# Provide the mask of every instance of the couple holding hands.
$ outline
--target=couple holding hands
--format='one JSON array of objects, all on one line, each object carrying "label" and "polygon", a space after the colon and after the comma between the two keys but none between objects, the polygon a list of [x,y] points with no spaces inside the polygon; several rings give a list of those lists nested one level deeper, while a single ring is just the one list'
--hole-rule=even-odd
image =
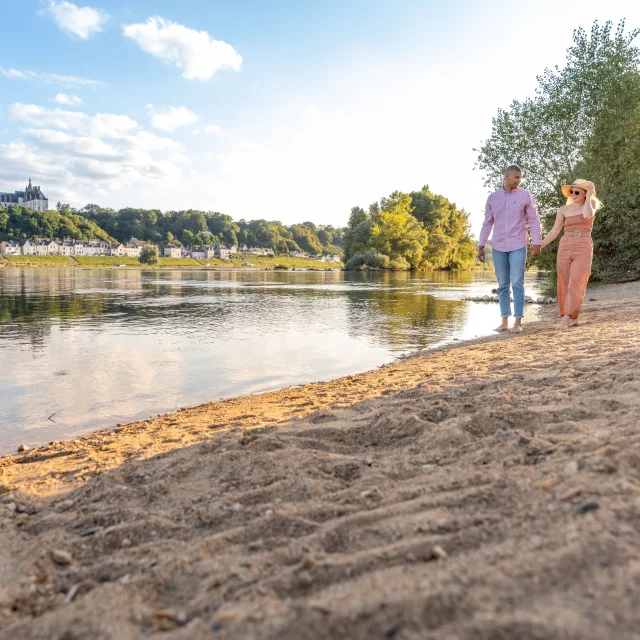
[{"label": "couple holding hands", "polygon": [[511,315],[511,289],[513,289],[515,324],[510,330],[517,333],[522,331],[522,318],[524,314],[524,278],[528,241],[527,222],[533,243],[530,254],[535,257],[547,246],[554,241],[564,226],[564,233],[560,243],[557,259],[557,296],[561,318],[560,329],[567,329],[577,324],[579,313],[591,271],[593,248],[591,236],[594,215],[603,204],[596,198],[594,183],[577,178],[572,185],[564,185],[561,190],[568,202],[558,210],[554,226],[543,240],[541,234],[541,224],[534,197],[530,192],[519,187],[524,172],[518,165],[510,165],[505,172],[504,187],[488,197],[484,220],[480,235],[478,257],[481,262],[485,262],[484,247],[492,230],[493,234],[491,241],[495,271],[498,282],[498,293],[502,322],[496,331],[501,332],[509,330],[508,320]]}]

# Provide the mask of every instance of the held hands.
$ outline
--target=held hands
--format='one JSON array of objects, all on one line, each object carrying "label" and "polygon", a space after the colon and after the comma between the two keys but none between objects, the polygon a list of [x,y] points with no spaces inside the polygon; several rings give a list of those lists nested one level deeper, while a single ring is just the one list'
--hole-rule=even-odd
[{"label": "held hands", "polygon": [[530,252],[532,257],[536,257],[540,255],[542,247],[542,245],[533,245]]}]

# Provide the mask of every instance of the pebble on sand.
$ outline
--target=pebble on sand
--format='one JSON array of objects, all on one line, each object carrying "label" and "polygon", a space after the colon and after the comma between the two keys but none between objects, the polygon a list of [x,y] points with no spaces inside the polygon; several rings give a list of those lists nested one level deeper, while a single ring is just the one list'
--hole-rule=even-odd
[{"label": "pebble on sand", "polygon": [[574,475],[578,472],[579,468],[578,463],[577,461],[572,461],[568,462],[565,468],[565,473],[568,475]]},{"label": "pebble on sand", "polygon": [[592,511],[598,510],[600,506],[598,502],[590,502],[581,506],[577,511],[578,514],[583,515]]},{"label": "pebble on sand", "polygon": [[74,501],[69,499],[65,499],[67,500],[63,500],[56,505],[58,510],[61,511],[65,511],[73,507],[74,505]]},{"label": "pebble on sand", "polygon": [[24,444],[23,444],[19,446],[17,450],[18,453],[28,452],[30,449],[30,447]]},{"label": "pebble on sand", "polygon": [[448,557],[448,555],[444,548],[439,545],[434,545],[433,547],[424,553],[422,557],[423,561],[427,562],[435,560],[443,559]]},{"label": "pebble on sand", "polygon": [[65,566],[71,564],[72,560],[72,556],[68,551],[58,549],[54,549],[51,553],[51,557],[53,561],[57,564],[61,566]]}]

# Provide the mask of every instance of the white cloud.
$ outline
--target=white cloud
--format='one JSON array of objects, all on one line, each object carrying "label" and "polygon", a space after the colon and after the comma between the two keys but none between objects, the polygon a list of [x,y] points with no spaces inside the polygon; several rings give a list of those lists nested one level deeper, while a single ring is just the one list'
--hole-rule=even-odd
[{"label": "white cloud", "polygon": [[171,107],[157,110],[153,105],[147,105],[147,109],[149,114],[152,126],[163,131],[172,132],[181,127],[190,125],[194,123],[198,120],[197,114],[184,107]]},{"label": "white cloud", "polygon": [[155,193],[160,189],[176,189],[183,179],[183,167],[191,162],[183,145],[176,141],[141,129],[136,121],[127,116],[118,114],[90,114],[56,108],[50,109],[37,105],[17,103],[8,107],[8,114],[14,120],[31,125],[21,132],[21,138],[0,146],[0,175],[3,183],[21,183],[27,174],[37,178],[50,198],[60,198],[63,190],[72,194],[64,200],[80,205],[96,199],[96,194],[104,196],[118,192],[128,192],[145,186]]},{"label": "white cloud", "polygon": [[6,69],[0,65],[0,75],[10,79],[18,79],[27,80],[31,79],[36,75],[32,72],[23,72],[12,68]]},{"label": "white cloud", "polygon": [[11,68],[9,69],[0,66],[0,75],[10,79],[31,80],[39,80],[45,84],[56,84],[68,86],[87,86],[96,87],[104,85],[104,82],[72,76],[57,74],[33,72],[34,71],[22,71]]},{"label": "white cloud", "polygon": [[220,126],[216,125],[208,125],[203,128],[204,133],[209,134],[219,135],[222,131]]},{"label": "white cloud", "polygon": [[72,106],[78,106],[84,104],[81,98],[75,95],[70,94],[58,93],[53,99],[53,101],[63,105]]},{"label": "white cloud", "polygon": [[91,116],[81,112],[68,111],[57,108],[53,109],[48,109],[39,105],[16,103],[9,106],[8,112],[11,119],[27,123],[33,126],[73,131],[86,135],[98,137],[113,137],[125,135],[138,128],[138,123],[127,116],[112,114],[98,114]]},{"label": "white cloud", "polygon": [[100,160],[112,160],[118,157],[118,152],[113,145],[108,144],[97,138],[72,136],[66,133],[45,129],[25,129],[22,135],[43,150],[59,154],[81,157],[90,157]]},{"label": "white cloud", "polygon": [[135,149],[145,152],[154,152],[174,150],[178,150],[182,148],[181,144],[171,139],[162,137],[152,133],[144,131],[140,131],[133,135],[122,136],[118,139],[121,144],[131,149]]},{"label": "white cloud", "polygon": [[169,157],[169,161],[178,164],[189,164],[191,161],[189,156],[183,153],[175,153]]},{"label": "white cloud", "polygon": [[94,34],[104,30],[105,25],[108,20],[108,15],[103,11],[89,7],[79,7],[71,2],[50,0],[46,13],[53,19],[62,31],[79,37],[86,40]]},{"label": "white cloud", "polygon": [[167,21],[160,17],[150,17],[146,23],[123,25],[123,34],[134,41],[146,52],[182,70],[183,77],[187,79],[209,80],[219,70],[225,68],[240,70],[242,63],[242,58],[232,46],[222,41],[213,39],[206,31],[197,31],[178,24]]}]

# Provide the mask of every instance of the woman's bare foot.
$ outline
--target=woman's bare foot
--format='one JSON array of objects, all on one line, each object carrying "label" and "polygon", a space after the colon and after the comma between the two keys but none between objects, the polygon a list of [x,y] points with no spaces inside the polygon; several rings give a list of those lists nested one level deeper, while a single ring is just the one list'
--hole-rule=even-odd
[{"label": "woman's bare foot", "polygon": [[570,319],[568,325],[570,327],[577,326],[579,323],[578,319]]},{"label": "woman's bare foot", "polygon": [[568,316],[563,316],[558,329],[565,330],[569,329],[570,325],[570,320]]}]

